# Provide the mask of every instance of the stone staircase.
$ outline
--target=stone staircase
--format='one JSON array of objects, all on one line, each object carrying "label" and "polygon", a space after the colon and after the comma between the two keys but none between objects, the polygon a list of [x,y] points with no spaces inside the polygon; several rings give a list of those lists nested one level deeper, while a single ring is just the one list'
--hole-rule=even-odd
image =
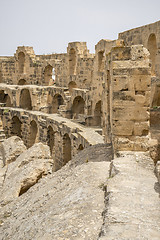
[{"label": "stone staircase", "polygon": [[1,118],[0,119],[0,143],[4,141],[5,137],[5,132],[4,134],[3,126]]}]

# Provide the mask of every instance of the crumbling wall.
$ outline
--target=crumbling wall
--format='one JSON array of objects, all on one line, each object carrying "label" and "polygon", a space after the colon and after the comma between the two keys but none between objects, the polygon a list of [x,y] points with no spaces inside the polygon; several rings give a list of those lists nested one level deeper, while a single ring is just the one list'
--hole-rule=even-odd
[{"label": "crumbling wall", "polygon": [[108,137],[106,134],[106,141],[113,141],[115,151],[125,150],[138,151],[147,151],[149,146],[148,143],[149,138],[150,116],[150,101],[151,79],[151,71],[149,59],[149,54],[147,50],[141,45],[137,45],[129,47],[114,47],[111,52],[108,56],[108,77],[105,84],[104,91],[104,100],[108,100],[103,102],[104,106],[104,131],[110,135]]}]

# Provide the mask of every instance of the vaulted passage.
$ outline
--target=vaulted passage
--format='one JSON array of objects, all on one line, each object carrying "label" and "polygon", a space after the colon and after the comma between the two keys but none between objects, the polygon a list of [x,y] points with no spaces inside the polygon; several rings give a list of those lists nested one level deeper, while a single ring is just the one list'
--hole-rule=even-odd
[{"label": "vaulted passage", "polygon": [[22,137],[21,132],[21,127],[22,123],[17,116],[15,116],[12,118],[11,125],[11,135],[15,135],[20,137],[21,138]]},{"label": "vaulted passage", "polygon": [[148,42],[148,49],[150,53],[150,57],[152,65],[151,68],[151,75],[154,76],[156,75],[156,70],[155,68],[156,62],[157,46],[156,36],[155,34],[151,34],[149,37]]},{"label": "vaulted passage", "polygon": [[29,147],[33,146],[36,141],[37,133],[38,131],[37,124],[33,119],[30,123],[30,127],[29,138]]},{"label": "vaulted passage", "polygon": [[64,165],[69,161],[71,160],[71,141],[69,135],[66,133],[63,137],[63,165]]},{"label": "vaulted passage", "polygon": [[71,81],[68,86],[70,94],[72,93],[73,88],[77,88],[77,84],[73,81]]},{"label": "vaulted passage", "polygon": [[55,132],[54,132],[52,127],[50,125],[47,130],[47,142],[50,149],[51,155],[53,156],[55,152],[54,148],[55,146]]},{"label": "vaulted passage", "polygon": [[18,61],[19,73],[21,74],[25,72],[25,54],[22,52],[21,51],[18,55]]},{"label": "vaulted passage", "polygon": [[101,101],[98,101],[96,104],[94,112],[94,126],[101,126],[101,120],[102,116],[101,103],[102,105]]},{"label": "vaulted passage", "polygon": [[53,67],[51,65],[47,65],[45,68],[44,73],[44,85],[52,85],[53,83],[52,74],[53,76]]},{"label": "vaulted passage", "polygon": [[80,96],[76,96],[78,97],[74,97],[76,98],[74,99],[71,111],[72,113],[71,115],[73,119],[78,119],[78,115],[80,114],[84,114],[84,109],[85,103],[84,99]]},{"label": "vaulted passage", "polygon": [[26,85],[26,80],[22,79],[20,79],[18,83],[18,85]]},{"label": "vaulted passage", "polygon": [[32,105],[31,100],[30,93],[28,89],[22,89],[20,96],[20,104],[19,104],[21,108],[28,110],[32,110]]},{"label": "vaulted passage", "polygon": [[69,52],[69,74],[72,75],[76,74],[76,53],[75,49],[71,48]]},{"label": "vaulted passage", "polygon": [[12,107],[10,96],[7,94],[2,90],[0,92],[0,103],[4,103],[6,107]]},{"label": "vaulted passage", "polygon": [[59,94],[56,94],[56,96],[55,94],[53,98],[50,94],[48,97],[48,109],[49,109],[48,111],[50,114],[55,113],[57,113],[60,106],[61,105],[65,104],[64,103],[63,97]]}]

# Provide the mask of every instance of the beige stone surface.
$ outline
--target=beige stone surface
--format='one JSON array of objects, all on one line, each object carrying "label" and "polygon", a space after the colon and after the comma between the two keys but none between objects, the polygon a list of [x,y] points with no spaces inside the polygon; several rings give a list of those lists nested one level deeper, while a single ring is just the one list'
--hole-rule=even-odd
[{"label": "beige stone surface", "polygon": [[26,147],[23,142],[21,138],[17,136],[13,136],[5,140],[4,141],[1,145],[1,152],[3,157],[3,161],[4,165],[6,165],[10,163],[15,161],[19,155],[23,153],[26,149]]},{"label": "beige stone surface", "polygon": [[0,214],[0,223],[1,221],[0,234],[3,239],[27,239],[25,240],[34,239],[54,239],[58,240],[63,239],[97,239],[99,232],[100,232],[103,221],[102,213],[104,205],[104,197],[103,186],[108,177],[109,171],[109,162],[91,162],[75,167],[77,168],[71,168],[67,165],[60,170],[45,178],[38,182],[37,184],[24,194],[14,201],[1,209]]},{"label": "beige stone surface", "polygon": [[130,240],[151,239],[158,240],[160,237],[160,198],[159,200],[160,189],[157,183],[157,179],[154,175],[153,170],[154,169],[152,160],[148,157],[142,153],[123,153],[121,157],[113,160],[111,164],[110,173],[110,178],[108,181],[106,193],[106,211],[104,211],[104,222],[105,222],[101,237],[97,239],[110,240],[110,239],[117,240]]},{"label": "beige stone surface", "polygon": [[41,143],[37,143],[32,147],[30,149],[26,150],[13,162],[12,162],[3,168],[0,169],[0,174],[2,175],[3,179],[0,200],[0,205],[4,205],[13,200],[22,194],[26,191],[32,186],[37,183],[38,180],[47,174],[52,172],[53,162],[50,155],[49,147]]}]

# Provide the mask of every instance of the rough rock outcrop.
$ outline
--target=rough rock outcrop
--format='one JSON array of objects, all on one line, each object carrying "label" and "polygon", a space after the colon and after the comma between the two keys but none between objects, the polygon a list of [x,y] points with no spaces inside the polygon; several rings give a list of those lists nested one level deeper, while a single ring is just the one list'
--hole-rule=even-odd
[{"label": "rough rock outcrop", "polygon": [[[27,240],[31,239],[38,240],[97,240],[134,240],[149,239],[160,240],[160,208],[159,189],[157,186],[157,180],[153,172],[154,166],[153,162],[150,157],[146,154],[138,152],[124,152],[120,153],[120,157],[110,161],[102,161],[96,162],[94,156],[92,161],[90,149],[86,149],[84,154],[80,153],[72,160],[58,171],[48,175],[44,178],[39,179],[36,184],[20,194],[10,202],[4,206],[2,205],[0,211],[0,235],[2,240]],[[9,188],[16,190],[13,184],[16,184],[17,188],[21,185],[16,183],[20,179],[26,179],[25,165],[27,168],[27,177],[33,169],[28,167],[36,153],[35,148],[38,149],[37,143],[33,148],[24,153],[14,162],[9,164],[10,168],[8,174],[5,179],[6,183],[4,190],[9,191]],[[42,145],[47,150],[43,153],[37,151],[37,155],[44,158],[49,151]],[[37,165],[33,166],[35,170],[41,162],[38,158]],[[24,178],[21,174],[17,167],[22,168]],[[89,161],[85,162],[87,154],[90,156]],[[78,165],[78,159],[84,155]],[[15,167],[15,174],[11,175]],[[8,184],[14,179],[11,186]],[[103,147],[99,152],[103,153]],[[13,197],[11,189],[10,196]]]},{"label": "rough rock outcrop", "polygon": [[43,145],[42,143],[38,143],[34,145],[29,149],[25,151],[13,162],[4,167],[5,170],[2,169],[3,175],[4,173],[4,178],[1,192],[0,201],[1,205],[4,205],[11,201],[15,198],[27,191],[30,187],[37,183],[39,179],[43,177],[43,175],[47,175],[50,171],[51,174],[52,170],[53,161],[51,158],[49,148],[47,145]]},{"label": "rough rock outcrop", "polygon": [[31,239],[38,240],[76,240],[85,239],[91,240],[96,239],[100,231],[103,222],[102,213],[104,206],[104,196],[103,187],[108,178],[109,162],[91,162],[72,168],[68,164],[58,171],[42,179],[24,194],[11,203],[3,207],[0,212],[0,219],[1,225],[0,230],[0,234],[3,240],[10,239],[14,240],[23,239],[27,240]]},{"label": "rough rock outcrop", "polygon": [[19,155],[23,153],[26,149],[26,147],[23,142],[21,138],[17,136],[13,136],[5,140],[4,141],[1,145],[1,149],[3,160],[3,164],[5,165],[10,163],[16,160]]}]

